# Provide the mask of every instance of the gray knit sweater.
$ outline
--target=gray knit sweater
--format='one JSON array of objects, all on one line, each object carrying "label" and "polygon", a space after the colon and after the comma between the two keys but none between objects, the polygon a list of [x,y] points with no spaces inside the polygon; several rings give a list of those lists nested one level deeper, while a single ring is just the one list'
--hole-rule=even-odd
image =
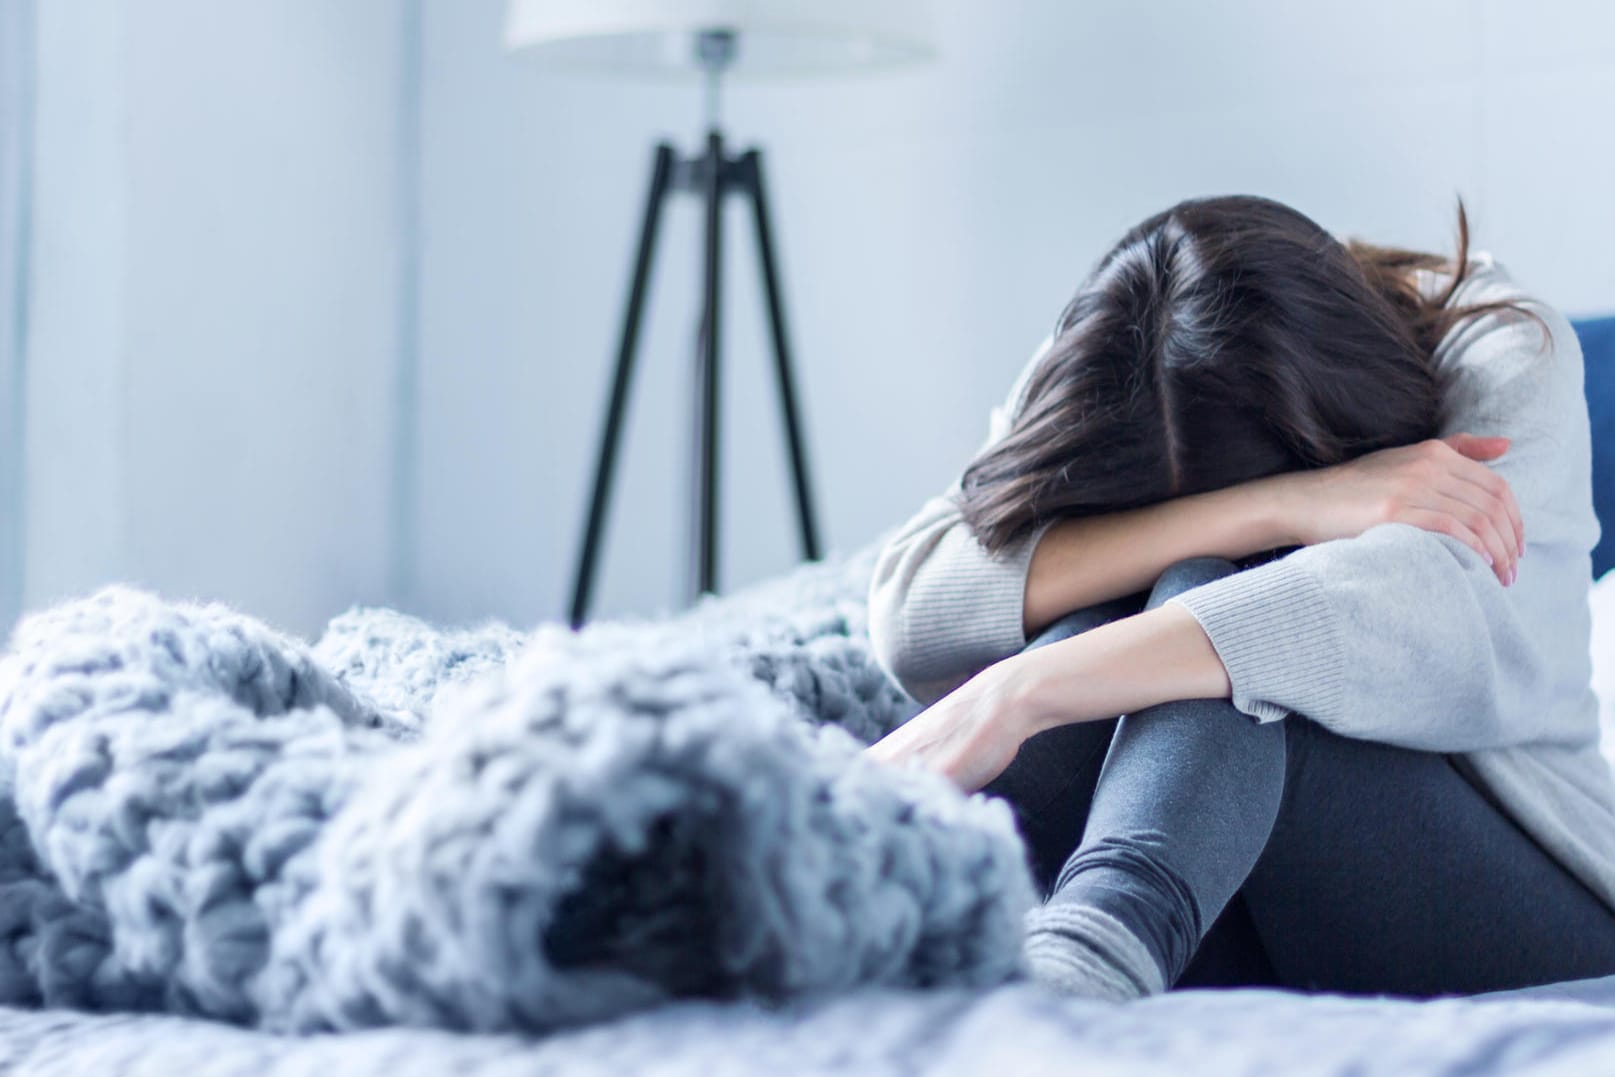
[{"label": "gray knit sweater", "polygon": [[[1534,322],[1506,311],[1468,319],[1441,341],[1435,360],[1449,380],[1441,435],[1462,431],[1512,438],[1510,450],[1492,466],[1509,481],[1522,513],[1527,543],[1514,585],[1504,588],[1481,557],[1460,541],[1400,523],[1379,524],[1357,537],[1323,542],[1189,591],[1174,600],[1195,615],[1228,670],[1234,706],[1261,723],[1300,714],[1340,734],[1425,750],[1461,753],[1520,825],[1615,909],[1615,781],[1598,749],[1598,707],[1590,685],[1590,551],[1601,533],[1591,503],[1589,430],[1579,343],[1563,315],[1521,290],[1490,254],[1480,253],[1453,303],[1525,298],[1552,330],[1547,343]],[[1028,562],[1048,522],[993,558],[976,542],[957,511],[958,478],[898,530],[878,558],[869,592],[869,629],[877,660],[912,697],[929,704],[984,667],[1025,648],[1022,615]],[[1017,378],[1005,403],[992,409],[985,448],[1004,435],[1030,374],[1048,347],[1046,340]],[[1448,278],[1425,271],[1419,285],[1432,295]]]}]

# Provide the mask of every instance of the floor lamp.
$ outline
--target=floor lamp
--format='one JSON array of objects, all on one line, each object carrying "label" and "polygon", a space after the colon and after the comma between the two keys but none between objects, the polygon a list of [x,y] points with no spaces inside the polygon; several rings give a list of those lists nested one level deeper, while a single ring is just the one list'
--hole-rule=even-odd
[{"label": "floor lamp", "polygon": [[700,153],[684,157],[665,141],[656,147],[573,586],[569,623],[576,629],[586,621],[663,205],[677,194],[692,194],[702,199],[705,215],[701,317],[695,366],[693,479],[688,588],[691,601],[717,589],[717,551],[722,208],[728,196],[740,196],[750,205],[774,354],[778,397],[791,471],[804,559],[818,560],[819,546],[760,149],[730,155],[718,118],[719,87],[725,78],[830,74],[903,63],[930,56],[929,9],[925,0],[511,0],[506,25],[506,47],[529,52],[556,66],[585,67],[626,75],[697,78],[706,86],[707,134]]}]

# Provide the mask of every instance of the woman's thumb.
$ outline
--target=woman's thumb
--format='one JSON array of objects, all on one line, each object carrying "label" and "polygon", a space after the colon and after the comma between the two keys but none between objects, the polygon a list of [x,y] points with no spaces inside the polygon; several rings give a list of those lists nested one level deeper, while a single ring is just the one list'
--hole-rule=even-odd
[{"label": "woman's thumb", "polygon": [[1490,460],[1502,455],[1510,447],[1511,439],[1501,436],[1482,436],[1465,433],[1459,433],[1445,439],[1450,446],[1463,455],[1475,460]]}]

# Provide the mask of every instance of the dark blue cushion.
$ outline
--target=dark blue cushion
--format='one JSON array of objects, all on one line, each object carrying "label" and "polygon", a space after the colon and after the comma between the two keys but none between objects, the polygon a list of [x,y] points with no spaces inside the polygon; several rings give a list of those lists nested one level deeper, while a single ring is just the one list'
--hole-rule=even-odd
[{"label": "dark blue cushion", "polygon": [[1592,450],[1592,475],[1594,507],[1603,529],[1602,538],[1592,554],[1594,578],[1615,567],[1615,316],[1573,321],[1583,350],[1585,370],[1585,389],[1588,403]]}]

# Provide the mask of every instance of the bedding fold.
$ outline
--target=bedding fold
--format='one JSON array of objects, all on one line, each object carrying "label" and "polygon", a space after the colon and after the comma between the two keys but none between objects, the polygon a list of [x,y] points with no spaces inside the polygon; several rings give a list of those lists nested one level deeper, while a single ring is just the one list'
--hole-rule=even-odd
[{"label": "bedding fold", "polygon": [[312,648],[223,606],[180,603],[118,586],[23,619],[0,665],[0,1002],[200,1015],[280,1032],[385,1026],[539,1032],[594,1022],[682,997],[753,998],[765,1004],[870,985],[990,985],[1018,976],[1022,914],[1036,899],[1008,804],[982,794],[962,795],[940,775],[865,761],[858,749],[911,716],[915,707],[870,657],[863,605],[875,544],[672,616],[603,622],[575,633],[554,622],[524,633],[502,625],[442,631],[391,610],[350,610]]}]

